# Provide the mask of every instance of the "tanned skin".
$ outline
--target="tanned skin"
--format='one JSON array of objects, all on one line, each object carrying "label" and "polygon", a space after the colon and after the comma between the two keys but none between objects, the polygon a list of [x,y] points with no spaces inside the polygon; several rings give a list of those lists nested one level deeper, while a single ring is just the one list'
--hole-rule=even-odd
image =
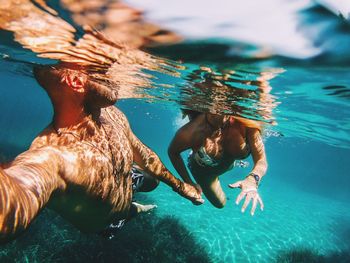
[{"label": "tanned skin", "polygon": [[[267,163],[265,150],[260,131],[257,127],[248,127],[242,119],[213,114],[203,113],[194,118],[190,118],[190,122],[181,127],[177,132],[169,146],[168,153],[173,165],[181,177],[188,183],[194,185],[197,189],[202,190],[204,194],[213,205],[218,208],[223,208],[226,203],[226,197],[219,181],[219,176],[228,170],[235,160],[244,158],[251,153],[254,162],[254,166],[251,172],[257,175],[261,178],[265,175],[267,168]],[[211,170],[205,167],[198,171],[191,171],[196,183],[192,181],[190,174],[180,154],[187,149],[192,149],[193,152],[197,152],[200,147],[204,147],[206,153],[215,160],[220,160],[225,154],[225,161],[221,168],[219,165]],[[242,208],[243,213],[252,200],[251,214],[254,215],[258,203],[260,203],[261,210],[263,210],[263,203],[257,191],[258,186],[253,176],[248,176],[244,179],[228,186],[232,188],[240,188],[241,192],[236,199],[236,204],[239,204],[241,200],[245,198]]]},{"label": "tanned skin", "polygon": [[133,163],[137,164],[149,174],[170,186],[175,192],[197,204],[203,203],[200,193],[194,186],[182,182],[173,176],[162,163],[157,155],[140,141],[133,133],[124,114],[113,105],[117,98],[117,90],[111,90],[90,81],[89,76],[80,69],[72,67],[61,66],[54,68],[49,67],[34,69],[35,76],[41,86],[45,88],[53,104],[54,110],[53,122],[34,140],[29,150],[21,154],[4,169],[0,169],[0,241],[4,242],[15,237],[19,233],[26,229],[42,208],[47,205],[56,211],[79,229],[86,232],[97,232],[103,230],[112,220],[128,218],[132,200],[132,182],[130,171]]}]

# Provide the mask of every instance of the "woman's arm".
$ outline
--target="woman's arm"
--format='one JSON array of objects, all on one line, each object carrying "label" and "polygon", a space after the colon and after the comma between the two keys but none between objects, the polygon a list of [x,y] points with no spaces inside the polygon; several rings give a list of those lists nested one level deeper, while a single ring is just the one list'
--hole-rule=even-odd
[{"label": "woman's arm", "polygon": [[268,166],[266,157],[264,144],[262,138],[261,133],[258,129],[248,128],[247,129],[247,138],[251,151],[252,157],[254,162],[254,166],[251,172],[257,175],[261,178],[265,175]]},{"label": "woman's arm", "polygon": [[[251,151],[254,163],[254,166],[251,172],[245,179],[229,185],[229,187],[234,188],[241,188],[241,193],[237,196],[236,203],[237,205],[245,198],[241,211],[244,212],[252,200],[251,215],[254,215],[258,202],[262,211],[264,209],[264,205],[260,196],[257,190],[261,178],[265,175],[267,168],[267,162],[266,158],[265,149],[259,129],[251,128],[247,128],[247,138]],[[259,177],[259,181],[256,181],[254,174]]]},{"label": "woman's arm", "polygon": [[41,209],[48,201],[52,192],[64,185],[64,181],[59,177],[60,169],[60,160],[53,149],[47,147],[36,150],[29,150],[18,156],[7,169],[0,169],[0,242],[4,242],[11,239],[28,227],[31,222]]},{"label": "woman's arm", "polygon": [[180,128],[182,129],[178,130],[171,142],[168,148],[168,155],[174,167],[183,180],[187,183],[195,185],[195,184],[192,180],[185,164],[181,156],[181,153],[186,150],[190,148],[191,148],[191,144],[190,137],[184,128]]}]

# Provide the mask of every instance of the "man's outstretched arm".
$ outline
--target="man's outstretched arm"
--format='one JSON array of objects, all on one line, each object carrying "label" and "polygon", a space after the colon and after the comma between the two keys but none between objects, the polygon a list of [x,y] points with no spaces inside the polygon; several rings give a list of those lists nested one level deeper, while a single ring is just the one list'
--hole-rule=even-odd
[{"label": "man's outstretched arm", "polygon": [[58,156],[52,148],[47,147],[39,149],[27,151],[18,156],[7,169],[0,169],[0,242],[8,241],[27,228],[30,223],[40,210],[48,201],[53,191],[64,187],[64,181],[59,177],[61,162]]},{"label": "man's outstretched arm", "polygon": [[185,182],[193,185],[197,184],[192,180],[187,168],[182,157],[181,158],[181,153],[186,150],[192,148],[194,140],[190,134],[194,133],[188,130],[190,129],[194,129],[192,124],[192,127],[188,126],[192,123],[189,123],[182,127],[177,131],[168,148],[168,155],[175,169]]},{"label": "man's outstretched arm", "polygon": [[194,187],[190,184],[184,183],[174,176],[164,165],[161,161],[157,154],[155,153],[141,142],[133,133],[130,128],[129,133],[129,139],[131,143],[133,148],[134,162],[138,164],[142,168],[156,178],[170,186],[174,191],[178,193],[182,196],[190,200],[195,204],[200,204],[204,202],[201,197],[201,193]]}]

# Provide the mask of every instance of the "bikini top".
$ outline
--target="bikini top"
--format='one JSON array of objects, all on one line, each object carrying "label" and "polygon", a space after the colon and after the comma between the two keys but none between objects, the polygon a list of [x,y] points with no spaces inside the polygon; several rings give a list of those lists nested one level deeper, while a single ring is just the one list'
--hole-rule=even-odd
[{"label": "bikini top", "polygon": [[206,166],[215,167],[219,165],[221,163],[219,162],[210,156],[206,153],[205,147],[201,146],[198,151],[197,150],[194,154],[192,151],[191,157],[192,155],[193,157],[198,164],[202,166]]},{"label": "bikini top", "polygon": [[[219,127],[219,130],[221,130],[221,136],[227,137],[227,132],[226,134],[225,130],[230,128],[230,126],[234,124],[235,120],[234,118],[229,118],[228,120],[223,123],[221,127]],[[245,147],[246,148],[242,149],[246,151],[246,155],[236,159],[244,159],[248,157],[250,155],[251,151],[249,144],[247,141],[247,137],[246,135],[244,139],[245,141]],[[205,147],[201,146],[200,151],[205,157],[205,155],[214,160],[215,163],[219,161],[215,161],[215,159],[211,158],[206,152]],[[205,119],[207,124],[213,129],[218,129],[211,124],[208,119],[207,114],[205,114]],[[242,127],[238,127],[241,131],[241,132],[246,134],[246,129],[242,131]],[[225,151],[224,153],[221,159],[225,159]],[[230,133],[229,136],[231,136]]]}]

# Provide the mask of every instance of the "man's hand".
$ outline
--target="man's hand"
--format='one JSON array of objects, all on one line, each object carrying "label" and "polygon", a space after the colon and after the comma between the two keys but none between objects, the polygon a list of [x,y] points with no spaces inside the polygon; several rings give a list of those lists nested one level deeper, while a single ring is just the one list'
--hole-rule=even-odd
[{"label": "man's hand", "polygon": [[180,182],[179,186],[177,189],[173,189],[177,192],[182,196],[190,200],[193,204],[198,205],[200,205],[204,203],[204,201],[201,196],[201,189],[197,189],[199,188],[195,185],[190,184],[182,182]]},{"label": "man's hand", "polygon": [[257,185],[254,178],[250,177],[248,177],[243,180],[237,182],[233,184],[229,184],[229,187],[234,188],[239,188],[241,189],[241,193],[237,196],[236,203],[238,206],[240,202],[245,196],[245,200],[241,210],[243,214],[250,203],[251,199],[253,202],[251,210],[251,215],[253,216],[255,212],[258,203],[259,201],[260,207],[260,208],[263,212],[264,205],[257,191]]},{"label": "man's hand", "polygon": [[201,195],[203,191],[202,190],[201,186],[199,184],[193,183],[195,184],[191,184],[197,189],[197,192]]}]

